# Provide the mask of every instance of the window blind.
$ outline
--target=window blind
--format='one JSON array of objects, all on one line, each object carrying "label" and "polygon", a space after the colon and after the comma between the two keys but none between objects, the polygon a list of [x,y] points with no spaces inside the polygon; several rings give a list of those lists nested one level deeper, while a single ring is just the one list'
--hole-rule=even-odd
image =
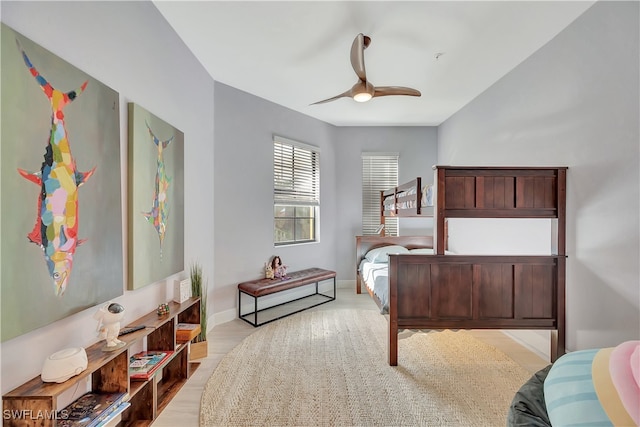
[{"label": "window blind", "polygon": [[274,135],[274,204],[319,206],[319,150],[315,147],[289,140]]},{"label": "window blind", "polygon": [[[362,235],[376,235],[376,230],[380,224],[380,191],[389,189],[398,185],[398,153],[362,153]],[[398,223],[397,218],[386,217],[385,222],[385,234],[389,236],[398,236]]]}]

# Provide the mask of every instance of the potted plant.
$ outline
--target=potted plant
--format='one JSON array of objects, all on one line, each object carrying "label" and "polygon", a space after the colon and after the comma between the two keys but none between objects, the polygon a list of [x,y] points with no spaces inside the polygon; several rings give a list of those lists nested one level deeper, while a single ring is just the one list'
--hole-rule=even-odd
[{"label": "potted plant", "polygon": [[192,340],[190,352],[191,359],[196,359],[206,357],[208,353],[208,344],[206,340],[207,326],[207,283],[203,281],[202,272],[202,268],[200,264],[196,262],[191,265],[190,270],[190,279],[191,283],[192,297],[200,297],[200,319],[201,333]]}]

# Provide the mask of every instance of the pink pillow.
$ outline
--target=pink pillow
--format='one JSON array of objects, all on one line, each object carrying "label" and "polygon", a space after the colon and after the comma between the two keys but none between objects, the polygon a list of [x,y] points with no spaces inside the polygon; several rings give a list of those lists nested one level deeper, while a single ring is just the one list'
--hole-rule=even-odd
[{"label": "pink pillow", "polygon": [[612,381],[625,409],[637,425],[640,425],[640,341],[627,341],[617,346],[612,350],[609,362],[609,369]]},{"label": "pink pillow", "polygon": [[640,345],[636,345],[636,347],[631,356],[630,360],[632,373],[638,388],[640,388]]}]

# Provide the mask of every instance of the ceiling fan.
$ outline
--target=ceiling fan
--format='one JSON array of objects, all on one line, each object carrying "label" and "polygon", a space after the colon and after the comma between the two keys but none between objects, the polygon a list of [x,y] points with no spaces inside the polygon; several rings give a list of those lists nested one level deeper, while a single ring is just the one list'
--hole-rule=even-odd
[{"label": "ceiling fan", "polygon": [[336,96],[310,104],[313,105],[329,102],[344,97],[350,97],[359,102],[365,102],[375,97],[394,95],[421,96],[420,91],[408,87],[392,86],[384,86],[376,87],[367,80],[364,62],[364,50],[368,47],[371,42],[371,37],[359,33],[354,40],[352,44],[350,57],[352,66],[359,79],[350,89]]}]

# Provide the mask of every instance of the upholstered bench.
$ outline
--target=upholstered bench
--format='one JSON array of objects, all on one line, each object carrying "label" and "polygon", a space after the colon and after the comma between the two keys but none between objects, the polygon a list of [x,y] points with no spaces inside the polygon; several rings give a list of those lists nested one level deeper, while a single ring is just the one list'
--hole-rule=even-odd
[{"label": "upholstered bench", "polygon": [[[238,290],[239,295],[238,304],[238,317],[256,327],[331,301],[335,300],[336,294],[336,272],[317,268],[311,268],[287,273],[287,279],[261,279],[239,283]],[[262,297],[297,288],[315,283],[315,293],[293,299],[258,310],[258,300]],[[321,301],[298,310],[293,311],[265,321],[258,324],[258,313],[286,304],[296,301],[316,296],[321,296]],[[333,279],[333,295],[327,295],[319,292],[318,285],[321,281]],[[248,313],[242,314],[242,298],[243,294],[253,298],[253,304],[254,310]],[[252,315],[253,321],[249,320]]]}]

